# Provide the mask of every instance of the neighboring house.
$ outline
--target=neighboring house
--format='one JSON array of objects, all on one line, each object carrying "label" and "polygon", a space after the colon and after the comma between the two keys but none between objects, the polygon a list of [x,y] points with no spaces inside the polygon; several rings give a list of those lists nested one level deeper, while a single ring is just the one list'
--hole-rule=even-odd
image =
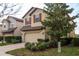
[{"label": "neighboring house", "polygon": [[21,36],[21,33],[20,28],[22,27],[23,21],[22,19],[18,19],[18,18],[12,16],[8,16],[7,19],[3,19],[2,22],[2,32],[1,30],[2,34],[2,35],[9,36]]},{"label": "neighboring house", "polygon": [[2,36],[2,24],[0,24],[0,36]]},{"label": "neighboring house", "polygon": [[[21,28],[22,32],[22,38],[23,42],[37,42],[37,39],[45,39],[45,37],[47,37],[45,33],[45,31],[42,24],[41,25],[41,21],[44,21],[46,16],[48,16],[42,11],[44,10],[39,8],[33,7],[23,16],[24,24],[25,25]],[[73,31],[71,34],[74,33]],[[74,35],[75,34],[71,35],[74,36]]]}]

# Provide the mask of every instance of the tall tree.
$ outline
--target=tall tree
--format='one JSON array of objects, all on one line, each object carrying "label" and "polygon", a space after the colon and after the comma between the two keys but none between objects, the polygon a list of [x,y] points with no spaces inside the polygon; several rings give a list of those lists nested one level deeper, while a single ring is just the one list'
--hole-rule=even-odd
[{"label": "tall tree", "polygon": [[[51,36],[52,37],[54,37],[58,39],[63,36],[67,36],[67,34],[74,30],[75,26],[76,28],[76,22],[75,24],[74,19],[78,18],[78,14],[74,16],[71,17],[70,15],[73,11],[75,9],[71,8],[69,10],[69,5],[68,5],[64,3],[45,3],[46,6],[44,7],[44,11],[47,15],[46,19],[41,23],[47,28],[47,34]],[[52,39],[52,38],[51,37],[51,39]]]},{"label": "tall tree", "polygon": [[21,8],[21,5],[19,4],[7,3],[0,3],[0,17],[2,17],[6,15],[13,15],[17,13]]}]

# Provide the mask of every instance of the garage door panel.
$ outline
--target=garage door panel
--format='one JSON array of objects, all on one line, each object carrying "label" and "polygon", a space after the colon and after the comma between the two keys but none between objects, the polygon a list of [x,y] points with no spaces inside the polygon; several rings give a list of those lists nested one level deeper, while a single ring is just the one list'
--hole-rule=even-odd
[{"label": "garage door panel", "polygon": [[37,39],[42,38],[40,39],[44,38],[44,35],[38,31],[39,32],[27,32],[25,38],[26,42],[37,42]]}]

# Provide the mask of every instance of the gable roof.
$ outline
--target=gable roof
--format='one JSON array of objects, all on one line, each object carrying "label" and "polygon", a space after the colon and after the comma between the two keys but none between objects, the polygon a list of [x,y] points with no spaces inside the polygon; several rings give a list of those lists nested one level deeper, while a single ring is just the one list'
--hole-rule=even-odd
[{"label": "gable roof", "polygon": [[10,17],[16,20],[16,21],[23,22],[23,20],[12,16],[8,16],[7,19]]},{"label": "gable roof", "polygon": [[3,30],[2,32],[3,34],[7,33],[11,33],[14,32],[14,31],[17,27],[13,28],[9,28],[8,30]]},{"label": "gable roof", "polygon": [[43,9],[35,7],[31,7],[30,10],[28,10],[22,18],[23,18],[33,9],[34,9],[30,14],[30,15],[38,9],[43,10]]},{"label": "gable roof", "polygon": [[5,19],[4,20],[3,18],[2,23],[5,21],[9,22],[10,23],[12,21]]},{"label": "gable roof", "polygon": [[4,20],[5,21],[8,21],[10,24],[11,21],[7,19],[12,18],[15,20],[19,22],[23,22],[23,20],[12,16],[8,16],[7,18],[2,20],[2,24]]}]

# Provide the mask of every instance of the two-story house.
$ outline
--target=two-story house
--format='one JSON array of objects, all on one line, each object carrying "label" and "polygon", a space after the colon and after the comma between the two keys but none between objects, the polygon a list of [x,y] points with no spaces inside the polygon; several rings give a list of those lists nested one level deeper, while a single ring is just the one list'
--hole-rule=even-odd
[{"label": "two-story house", "polygon": [[2,36],[2,23],[0,23],[0,36]]},{"label": "two-story house", "polygon": [[12,16],[8,16],[7,18],[2,20],[2,32],[1,30],[2,34],[2,35],[9,36],[21,36],[21,33],[20,28],[22,27],[23,21],[22,19],[18,19],[18,18]]},{"label": "two-story house", "polygon": [[[43,25],[41,24],[41,21],[44,21],[46,16],[47,16],[46,13],[43,12],[43,9],[37,8],[36,7],[33,7],[23,16],[23,20],[24,20],[24,26],[21,29],[22,30],[22,39],[24,42],[37,42],[37,39],[45,39],[45,37],[47,37],[45,33],[45,29],[43,28]],[[75,34],[74,32],[71,32],[71,34],[70,35],[73,37],[74,37]],[[72,35],[71,34],[72,34]]]}]

